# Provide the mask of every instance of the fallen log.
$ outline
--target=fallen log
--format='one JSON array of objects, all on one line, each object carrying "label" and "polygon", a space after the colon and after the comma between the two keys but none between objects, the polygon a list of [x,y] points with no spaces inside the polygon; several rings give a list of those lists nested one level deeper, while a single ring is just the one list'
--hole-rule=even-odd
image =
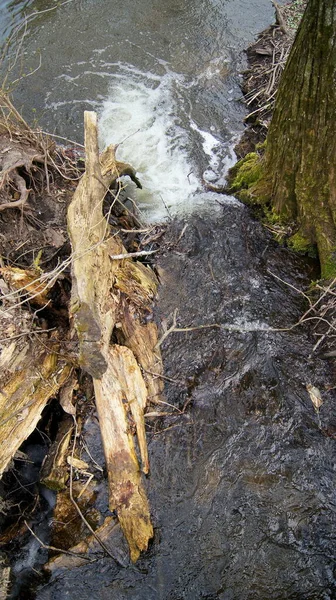
[{"label": "fallen log", "polygon": [[[157,341],[156,326],[152,323],[140,325],[141,319],[149,311],[157,290],[157,282],[154,274],[150,269],[132,261],[119,238],[112,234],[103,213],[103,201],[110,187],[121,175],[127,175],[137,182],[135,172],[129,164],[116,162],[114,146],[110,146],[99,156],[97,136],[97,118],[94,112],[84,112],[85,130],[86,170],[78,186],[68,210],[68,227],[72,248],[72,285],[70,317],[79,342],[79,365],[93,377],[95,397],[99,418],[109,480],[109,508],[116,511],[123,531],[129,545],[131,560],[135,562],[141,551],[146,549],[153,532],[147,498],[141,479],[141,474],[133,438],[132,421],[137,433],[143,471],[147,474],[149,467],[143,414],[149,395],[155,397],[161,390],[162,383],[148,375],[145,382],[140,367],[156,366],[156,373],[162,368],[160,354],[153,351]],[[119,344],[111,343],[112,334],[118,339]],[[151,343],[147,349],[148,339]]]},{"label": "fallen log", "polygon": [[28,327],[28,315],[23,314],[21,320],[17,318],[20,313],[16,311],[15,319],[9,321],[6,326],[4,317],[0,319],[0,327],[2,334],[6,336],[6,331],[10,331],[8,338],[4,337],[0,344],[1,355],[0,362],[0,477],[9,466],[15,454],[21,445],[34,430],[49,399],[55,396],[70,375],[72,368],[58,353],[59,347],[57,337],[50,339],[47,333],[39,333],[35,338],[32,327],[31,338],[22,334],[21,326]]}]

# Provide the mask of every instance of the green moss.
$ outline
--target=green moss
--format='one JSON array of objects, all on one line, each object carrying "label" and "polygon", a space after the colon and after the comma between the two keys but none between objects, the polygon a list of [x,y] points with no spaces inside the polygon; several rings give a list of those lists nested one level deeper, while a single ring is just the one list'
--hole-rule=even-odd
[{"label": "green moss", "polygon": [[254,183],[260,179],[261,173],[261,169],[260,158],[257,153],[253,152],[248,154],[242,159],[233,167],[232,172],[233,178],[231,184],[232,189],[235,190],[247,189]]},{"label": "green moss", "polygon": [[256,152],[251,152],[243,158],[229,171],[228,182],[228,192],[233,194],[243,202],[255,205],[263,205],[268,203],[270,199],[269,187],[270,183],[267,176],[265,175],[263,153],[266,146],[266,141],[261,144],[257,144]]},{"label": "green moss", "polygon": [[[264,220],[267,224],[281,226],[283,225],[283,223],[280,215],[274,211],[274,208],[269,206],[265,206],[264,208],[264,212],[265,220]],[[284,233],[287,232],[287,229],[284,229]]]},{"label": "green moss", "polygon": [[261,155],[263,154],[266,149],[267,145],[267,139],[266,139],[262,142],[260,142],[256,144],[256,151]]},{"label": "green moss", "polygon": [[326,262],[321,264],[321,275],[323,279],[330,280],[336,278],[336,261],[335,252],[330,255]]},{"label": "green moss", "polygon": [[310,239],[302,234],[301,232],[297,232],[297,233],[290,237],[288,241],[288,246],[293,250],[298,253],[310,256],[316,259],[317,255],[316,245],[312,244]]}]

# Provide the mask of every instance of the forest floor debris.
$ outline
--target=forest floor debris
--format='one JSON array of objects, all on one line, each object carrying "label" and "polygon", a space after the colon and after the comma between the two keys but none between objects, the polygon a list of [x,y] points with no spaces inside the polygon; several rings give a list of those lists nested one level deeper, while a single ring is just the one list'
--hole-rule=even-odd
[{"label": "forest floor debris", "polygon": [[276,23],[268,28],[259,35],[257,41],[246,50],[248,64],[248,68],[243,74],[243,82],[242,89],[244,96],[244,100],[249,112],[245,119],[247,127],[240,141],[235,149],[238,158],[242,158],[247,154],[255,150],[256,145],[265,141],[274,106],[280,79],[294,39],[296,31],[307,2],[306,0],[295,0],[281,7],[274,1],[276,13]]},{"label": "forest floor debris", "polygon": [[[95,537],[94,529],[104,525],[104,518],[91,506],[103,476],[90,456],[81,447],[81,430],[89,415],[95,413],[94,396],[99,403],[99,415],[110,483],[110,508],[119,518],[129,544],[131,559],[136,561],[140,551],[146,549],[152,530],[146,494],[142,487],[140,465],[146,474],[149,470],[144,415],[147,403],[159,401],[163,385],[160,350],[156,346],[159,337],[151,314],[158,281],[149,261],[156,251],[165,227],[153,225],[144,227],[132,204],[128,205],[122,177],[129,176],[136,185],[141,186],[132,167],[116,160],[113,146],[99,157],[96,126],[86,113],[86,158],[81,146],[58,147],[51,137],[30,129],[5,94],[0,94],[0,161],[1,179],[0,202],[0,287],[1,363],[0,423],[1,471],[0,494],[3,498],[2,532],[0,545],[5,548],[24,532],[29,535],[29,524],[40,504],[38,486],[41,477],[45,486],[69,499],[76,509],[70,520],[79,519],[85,526],[74,538],[69,534],[67,543],[76,545],[89,533]],[[46,456],[34,485],[20,486],[20,500],[17,505],[15,493],[19,459],[23,465],[31,462],[23,444],[35,430],[43,438]],[[62,538],[59,525],[54,525],[55,540]],[[95,391],[88,381],[88,372],[93,376]],[[115,400],[111,403],[111,381]],[[139,438],[136,446],[132,440],[136,434]],[[68,503],[63,500],[60,505],[63,509]]]}]

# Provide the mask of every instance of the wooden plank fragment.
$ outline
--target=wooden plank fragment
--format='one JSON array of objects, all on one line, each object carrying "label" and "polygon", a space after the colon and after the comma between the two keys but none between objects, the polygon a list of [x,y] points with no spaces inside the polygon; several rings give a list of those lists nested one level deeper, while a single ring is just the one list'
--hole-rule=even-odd
[{"label": "wooden plank fragment", "polygon": [[34,297],[32,301],[39,305],[48,303],[46,293],[39,280],[40,273],[30,269],[25,270],[11,267],[2,267],[0,271],[0,288],[2,296],[0,315],[0,329],[1,333],[0,346],[0,477],[8,469],[15,454],[22,444],[34,430],[49,399],[55,396],[72,371],[72,367],[58,354],[60,349],[57,331],[50,332],[37,328],[34,314],[22,305],[22,293]]}]

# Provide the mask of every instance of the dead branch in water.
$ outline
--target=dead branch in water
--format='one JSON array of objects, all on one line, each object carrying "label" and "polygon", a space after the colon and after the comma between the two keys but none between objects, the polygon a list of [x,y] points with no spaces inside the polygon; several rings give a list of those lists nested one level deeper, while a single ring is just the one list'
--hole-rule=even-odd
[{"label": "dead branch in water", "polygon": [[[2,172],[0,210],[21,207],[27,202],[29,192],[28,175],[34,186],[35,169],[49,194],[49,179],[56,171],[66,181],[79,182],[68,210],[68,227],[72,249],[71,254],[49,272],[43,272],[39,266],[40,251],[32,269],[7,266],[2,260],[0,275],[1,304],[0,320],[3,332],[0,343],[1,388],[0,399],[0,445],[1,449],[0,474],[9,466],[18,448],[34,429],[47,402],[63,388],[62,405],[68,411],[63,398],[67,387],[73,388],[73,366],[80,367],[92,376],[108,471],[111,510],[115,510],[130,547],[131,560],[136,560],[142,550],[146,549],[153,532],[148,503],[141,479],[141,471],[149,473],[149,464],[144,421],[144,412],[148,401],[157,401],[163,388],[160,350],[155,350],[158,335],[155,323],[143,319],[150,313],[157,290],[158,282],[153,270],[133,259],[152,255],[156,251],[143,249],[127,251],[118,236],[119,227],[112,233],[108,221],[114,204],[120,201],[116,192],[106,216],[103,210],[103,203],[111,188],[120,190],[119,177],[128,176],[140,187],[134,168],[115,159],[115,147],[111,146],[98,155],[96,114],[85,113],[86,171],[79,171],[71,156],[56,149],[54,143],[32,131],[18,114],[8,98],[0,94],[0,157]],[[53,288],[71,265],[72,285],[70,312],[72,340],[65,324],[61,336],[57,328],[41,325],[36,313],[47,310],[53,311]],[[43,476],[46,482],[65,486],[69,478],[66,454],[71,432],[67,431],[50,451]],[[120,223],[132,225],[132,220],[125,217]],[[20,177],[23,169],[27,178]]]},{"label": "dead branch in water", "polygon": [[[157,334],[153,330],[153,324],[139,325],[139,312],[155,296],[157,284],[154,274],[147,268],[124,259],[129,257],[119,238],[109,235],[109,227],[103,215],[103,201],[107,190],[116,178],[126,174],[137,182],[134,170],[125,163],[118,163],[115,158],[115,148],[111,146],[99,157],[97,135],[97,121],[95,113],[85,112],[85,125],[86,170],[78,186],[68,210],[68,226],[72,247],[72,276],[73,280],[70,315],[79,340],[79,363],[93,378],[95,394],[109,478],[110,496],[110,509],[116,511],[130,548],[131,559],[136,560],[141,550],[145,550],[153,534],[148,503],[142,482],[129,421],[130,414],[135,423],[141,456],[143,472],[149,472],[143,413],[150,393],[138,365],[142,365],[143,345],[147,346],[149,328],[157,343]],[[117,324],[124,334],[123,345],[111,343],[111,335]],[[160,393],[162,385],[152,378],[152,392]],[[160,356],[155,354],[155,363],[160,362]],[[128,311],[124,301],[126,295]],[[149,347],[148,354],[154,353]],[[134,330],[139,337],[134,337]]]}]

